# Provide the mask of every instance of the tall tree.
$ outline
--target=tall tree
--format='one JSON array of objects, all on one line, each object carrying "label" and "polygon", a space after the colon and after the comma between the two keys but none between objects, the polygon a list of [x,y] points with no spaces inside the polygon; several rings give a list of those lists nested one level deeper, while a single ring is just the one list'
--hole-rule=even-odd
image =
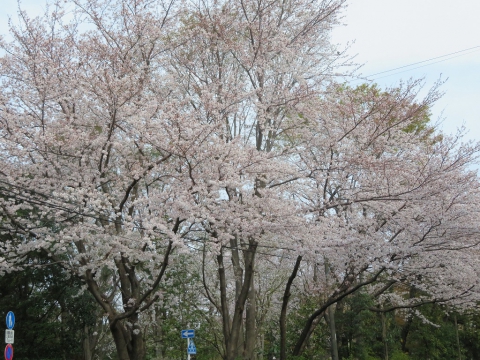
[{"label": "tall tree", "polygon": [[[115,1],[92,1],[72,1],[74,19],[67,23],[62,5],[55,2],[42,18],[30,19],[25,12],[20,12],[21,25],[11,28],[12,42],[1,42],[5,55],[0,59],[1,87],[1,156],[2,213],[10,222],[9,230],[25,239],[17,243],[5,242],[5,257],[21,259],[32,250],[42,251],[83,282],[107,316],[119,360],[144,359],[145,348],[140,315],[158,299],[157,291],[166,269],[171,252],[181,233],[180,224],[185,217],[178,206],[165,206],[176,201],[175,182],[182,182],[176,175],[173,157],[175,137],[164,125],[171,120],[160,115],[170,107],[168,86],[157,87],[164,77],[161,71],[166,46],[164,40],[176,25],[174,4],[169,2]],[[100,286],[101,272],[110,273],[110,284],[108,288]],[[18,216],[20,208],[28,216]]]},{"label": "tall tree", "polygon": [[[3,267],[20,267],[30,251],[40,252],[80,279],[107,315],[119,360],[145,359],[144,325],[153,318],[146,310],[161,306],[161,286],[171,257],[185,251],[198,256],[203,289],[211,313],[219,313],[224,345],[218,350],[226,360],[256,358],[260,327],[271,300],[261,305],[260,271],[277,271],[290,263],[292,275],[279,274],[285,286],[282,309],[277,308],[284,338],[290,296],[297,274],[309,276],[328,262],[326,274],[315,278],[315,289],[323,292],[321,304],[307,319],[292,353],[300,354],[321,315],[338,301],[364,287],[384,306],[409,306],[428,301],[476,301],[476,251],[479,179],[467,169],[478,153],[478,146],[439,136],[428,125],[428,108],[438,96],[434,91],[423,100],[417,100],[416,83],[383,91],[368,85],[353,89],[331,80],[343,57],[329,41],[329,31],[337,22],[344,0],[255,0],[182,2],[155,0],[72,0],[66,4],[54,3],[42,18],[32,19],[20,12],[21,25],[10,30],[14,41],[0,44],[5,53],[0,59],[0,166],[2,226],[13,237],[2,242]],[[406,299],[386,290],[397,282],[416,286],[431,298]],[[460,281],[458,274],[468,271],[468,281]],[[281,356],[287,356],[283,338]]]},{"label": "tall tree", "polygon": [[180,78],[185,98],[191,105],[187,110],[196,122],[189,127],[195,130],[208,128],[212,134],[208,139],[215,156],[208,150],[189,154],[192,182],[198,195],[195,203],[205,214],[194,215],[202,220],[199,229],[206,233],[204,238],[217,246],[211,257],[217,263],[218,281],[217,296],[206,288],[207,295],[222,316],[225,358],[234,360],[238,355],[245,359],[255,359],[256,334],[256,288],[254,275],[260,247],[290,245],[300,239],[306,221],[297,209],[297,203],[286,196],[286,187],[303,175],[289,163],[297,150],[297,145],[285,140],[302,129],[305,120],[301,115],[303,107],[322,93],[331,76],[333,65],[339,57],[336,50],[328,42],[329,31],[336,22],[344,1],[275,1],[201,2],[184,16],[185,27],[180,33],[191,39],[189,47],[175,47],[175,77]]},{"label": "tall tree", "polygon": [[[428,300],[422,297],[410,300],[409,304],[427,301],[453,301],[469,302],[478,297],[475,274],[465,282],[453,275],[474,270],[476,260],[470,249],[478,246],[477,229],[471,219],[478,215],[476,208],[479,186],[477,176],[466,167],[478,156],[478,144],[459,144],[458,138],[438,137],[428,125],[428,106],[437,98],[434,91],[421,102],[416,101],[416,84],[412,83],[403,87],[381,91],[375,87],[346,88],[342,86],[332,88],[330,100],[320,101],[319,120],[312,124],[311,141],[301,154],[302,166],[311,169],[310,193],[304,190],[297,194],[309,208],[316,230],[311,246],[315,251],[311,253],[322,255],[315,261],[323,263],[327,258],[332,272],[327,282],[336,286],[324,289],[328,295],[325,302],[309,318],[293,352],[298,355],[304,347],[315,319],[324,314],[329,306],[363,287],[374,285],[381,292],[398,282],[416,285],[421,278],[420,288],[430,295]],[[393,294],[388,294],[389,299],[399,306],[407,305],[400,296],[393,300]],[[456,259],[460,257],[465,260],[460,264]]]}]

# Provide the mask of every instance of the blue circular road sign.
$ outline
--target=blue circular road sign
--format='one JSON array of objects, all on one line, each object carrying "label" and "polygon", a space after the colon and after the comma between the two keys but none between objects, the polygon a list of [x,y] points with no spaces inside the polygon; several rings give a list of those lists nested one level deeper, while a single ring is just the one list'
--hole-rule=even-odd
[{"label": "blue circular road sign", "polygon": [[14,327],[15,323],[15,316],[13,312],[11,311],[10,310],[7,314],[6,319],[6,324],[7,328],[11,330]]}]

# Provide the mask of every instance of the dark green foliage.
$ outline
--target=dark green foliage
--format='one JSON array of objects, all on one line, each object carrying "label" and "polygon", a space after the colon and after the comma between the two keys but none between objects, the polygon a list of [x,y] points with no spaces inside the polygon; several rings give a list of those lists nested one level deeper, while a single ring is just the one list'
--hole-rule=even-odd
[{"label": "dark green foliage", "polygon": [[[425,306],[421,309],[422,315],[426,318],[423,320],[418,317],[412,317],[410,325],[405,349],[411,359],[428,359],[432,360],[451,359],[458,359],[458,348],[456,340],[456,328],[454,319],[455,315],[446,313],[444,308],[435,304],[433,305]],[[471,323],[472,318],[465,316],[460,317],[462,322]],[[463,326],[458,327],[460,341],[463,337]],[[464,344],[461,340],[460,349],[464,349]]]},{"label": "dark green foliage", "polygon": [[[435,304],[428,304],[413,310],[409,309],[392,311],[385,313],[386,339],[382,338],[382,324],[381,313],[370,311],[375,306],[370,294],[358,293],[344,299],[336,305],[335,318],[339,355],[340,359],[359,360],[379,360],[384,359],[384,339],[387,346],[389,360],[433,360],[458,359],[457,328],[462,359],[480,360],[480,315],[475,313],[462,315],[450,313],[442,306]],[[316,327],[302,356],[290,359],[330,359],[330,342],[328,326],[323,318]],[[294,341],[304,319],[315,310],[315,299],[302,299],[302,306],[296,311],[289,314],[289,326],[288,333],[289,341]],[[455,323],[455,315],[457,319],[457,327]],[[272,342],[272,348],[277,344]]]},{"label": "dark green foliage", "polygon": [[368,359],[374,354],[382,353],[382,345],[380,337],[381,333],[381,323],[377,317],[366,309],[374,305],[371,296],[361,293],[348,297],[337,305],[335,314],[339,352],[340,358],[350,358],[352,355],[359,359]]},{"label": "dark green foliage", "polygon": [[[30,266],[19,272],[7,274],[0,279],[0,313],[3,319],[8,311],[14,311],[16,315],[15,336],[15,360],[83,360],[83,342],[86,328],[91,332],[98,327],[98,308],[88,293],[79,293],[82,281],[68,276],[59,264],[55,264],[47,257],[35,256],[27,260]],[[218,313],[204,298],[201,278],[198,271],[188,258],[179,259],[169,272],[166,281],[162,284],[163,302],[155,308],[156,322],[146,323],[147,360],[157,359],[160,351],[165,359],[186,359],[186,340],[180,338],[180,330],[190,328],[196,328],[197,360],[221,360],[222,347],[221,332]],[[462,359],[480,360],[480,315],[474,312],[462,315],[446,312],[444,307],[430,303],[414,310],[399,310],[385,314],[386,340],[390,360],[433,360],[458,359],[457,330]],[[347,297],[336,305],[335,318],[340,359],[375,360],[384,359],[384,344],[381,315],[368,309],[376,306],[370,295],[360,292]],[[317,296],[297,298],[296,306],[290,309],[287,320],[287,353],[291,353],[305,320],[317,307],[320,301]],[[302,355],[298,357],[288,357],[289,360],[330,360],[330,335],[325,319],[320,317]],[[264,350],[257,360],[279,359],[279,334],[278,323],[273,320],[264,326]],[[108,338],[102,347],[108,350]],[[107,359],[97,351],[98,359]]]},{"label": "dark green foliage", "polygon": [[95,322],[95,304],[88,293],[79,293],[81,285],[79,280],[69,277],[58,264],[54,264],[47,259],[36,258],[27,260],[33,266],[27,267],[21,272],[7,274],[0,278],[0,315],[5,316],[8,311],[13,311],[16,317],[14,350],[15,360],[31,360],[38,359],[45,360],[68,359],[83,359],[83,339],[85,326],[93,326]]},{"label": "dark green foliage", "polygon": [[464,355],[464,359],[480,360],[480,313],[477,312],[469,315],[459,316],[458,318],[459,336],[460,338],[462,351]]},{"label": "dark green foliage", "polygon": [[155,313],[156,323],[150,327],[149,336],[151,340],[147,342],[147,360],[156,358],[156,353],[160,351],[165,359],[185,359],[187,352],[187,340],[181,338],[180,334],[182,329],[195,329],[196,336],[193,340],[197,349],[196,360],[209,360],[220,359],[220,348],[222,343],[220,338],[221,330],[218,315],[209,303],[205,301],[200,275],[196,270],[197,263],[193,265],[188,257],[179,256],[176,260],[176,264],[167,271],[165,281],[160,285],[163,296],[163,300],[161,304],[155,307]]},{"label": "dark green foliage", "polygon": [[[295,345],[295,343],[304,325],[305,321],[316,309],[319,302],[318,298],[314,297],[300,299],[299,310],[290,312],[287,318],[287,354],[291,353]],[[290,357],[289,359],[301,360],[314,359],[329,359],[330,350],[329,349],[330,337],[328,329],[323,319],[317,319],[320,321],[316,326],[306,346],[302,356]],[[279,340],[280,339],[273,336],[278,336],[278,322],[273,326],[271,338],[275,338],[277,341],[270,343],[270,353],[278,358]]]}]

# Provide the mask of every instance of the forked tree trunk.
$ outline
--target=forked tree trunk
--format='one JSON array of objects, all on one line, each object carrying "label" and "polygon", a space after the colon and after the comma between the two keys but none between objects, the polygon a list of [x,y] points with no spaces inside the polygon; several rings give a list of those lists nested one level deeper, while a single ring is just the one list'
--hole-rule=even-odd
[{"label": "forked tree trunk", "polygon": [[[113,299],[115,292],[107,296],[100,288],[95,278],[95,273],[91,270],[87,270],[84,277],[89,291],[108,316],[109,326],[116,347],[118,360],[144,360],[146,356],[145,343],[141,329],[138,322],[140,312],[149,308],[159,297],[152,294],[157,288],[165,273],[168,264],[169,256],[173,248],[173,243],[170,242],[165,252],[164,259],[154,283],[142,295],[141,290],[141,285],[135,272],[135,266],[130,264],[127,258],[122,258],[114,261],[117,267],[119,280],[119,290],[122,296],[122,303],[125,310],[123,313],[119,313],[117,308]],[[178,220],[174,230],[178,231]]]},{"label": "forked tree trunk", "polygon": [[[140,329],[136,327],[134,330],[128,329],[119,321],[114,321],[110,326],[111,331],[117,351],[118,360],[141,360],[145,359],[146,355],[145,343],[144,342],[143,335]],[[136,323],[136,319],[130,318],[126,321]]]},{"label": "forked tree trunk", "polygon": [[220,298],[221,302],[222,324],[222,328],[224,337],[225,349],[225,360],[236,360],[239,355],[243,355],[244,351],[243,346],[243,317],[247,299],[249,295],[251,286],[253,282],[255,251],[256,252],[257,243],[251,239],[247,249],[243,251],[244,261],[245,266],[243,271],[244,275],[241,288],[236,299],[231,323],[228,307],[226,292],[226,283],[225,270],[223,260],[223,251],[217,257],[219,276]]},{"label": "forked tree trunk", "polygon": [[110,326],[110,330],[116,347],[118,360],[131,360],[128,352],[127,345],[128,339],[126,339],[126,335],[122,325],[118,322]]}]

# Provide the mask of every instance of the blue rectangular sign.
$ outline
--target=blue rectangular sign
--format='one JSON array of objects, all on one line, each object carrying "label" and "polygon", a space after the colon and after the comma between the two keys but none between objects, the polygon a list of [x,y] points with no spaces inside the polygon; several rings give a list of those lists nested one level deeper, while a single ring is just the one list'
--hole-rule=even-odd
[{"label": "blue rectangular sign", "polygon": [[189,329],[187,330],[181,330],[181,338],[194,338],[195,336],[195,331],[193,329]]}]

